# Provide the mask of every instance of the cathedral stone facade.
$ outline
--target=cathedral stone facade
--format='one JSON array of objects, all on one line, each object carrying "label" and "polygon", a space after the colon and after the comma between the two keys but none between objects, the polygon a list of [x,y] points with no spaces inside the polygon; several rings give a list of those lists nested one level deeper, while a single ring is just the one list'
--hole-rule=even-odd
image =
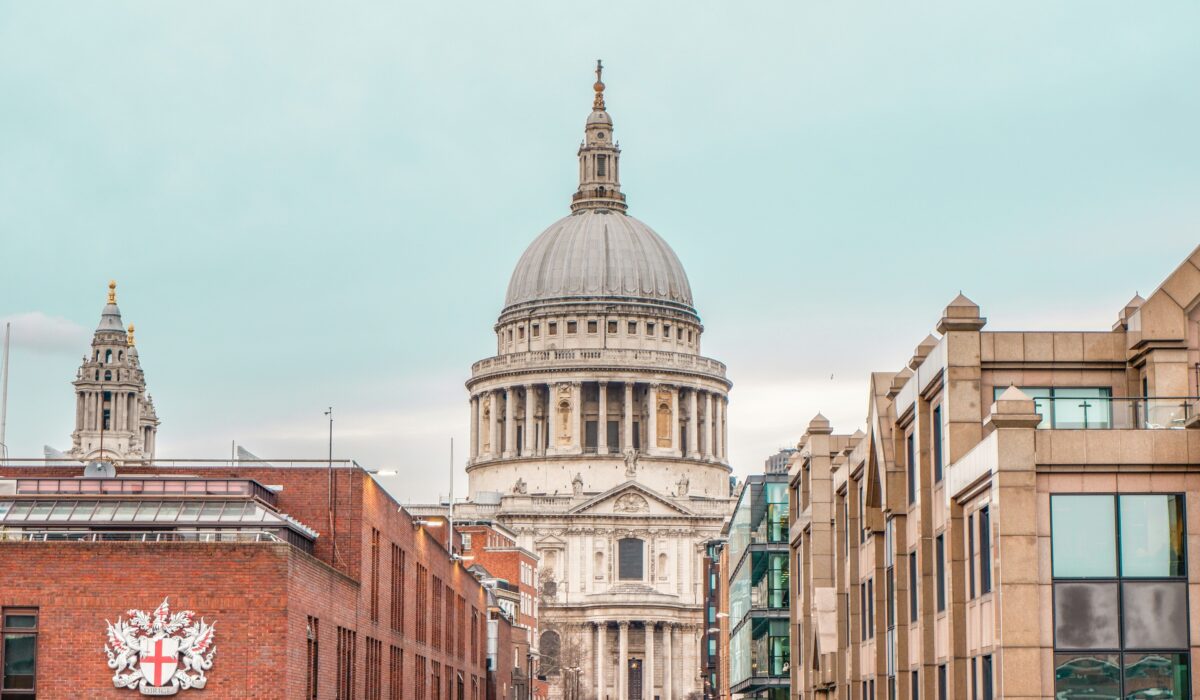
[{"label": "cathedral stone facade", "polygon": [[122,462],[151,460],[154,456],[158,422],[152,398],[147,394],[145,379],[134,342],[134,325],[125,327],[116,300],[116,281],[109,283],[108,298],[92,340],[90,353],[84,357],[74,382],[76,397],[76,417],[69,457],[89,461],[113,461]]},{"label": "cathedral stone facade", "polygon": [[579,152],[579,186],[572,198],[570,214],[548,227],[524,252],[513,273],[496,327],[497,354],[474,364],[469,382],[471,426],[469,502],[456,506],[457,517],[493,518],[518,533],[519,545],[540,555],[538,614],[541,667],[557,696],[621,700],[679,699],[701,694],[700,647],[706,628],[702,563],[705,542],[717,536],[732,506],[726,446],[726,406],[730,384],[723,364],[700,354],[703,329],[684,269],[672,249],[649,226],[627,214],[626,199],[620,188],[620,150],[615,141],[598,68],[594,102]]}]

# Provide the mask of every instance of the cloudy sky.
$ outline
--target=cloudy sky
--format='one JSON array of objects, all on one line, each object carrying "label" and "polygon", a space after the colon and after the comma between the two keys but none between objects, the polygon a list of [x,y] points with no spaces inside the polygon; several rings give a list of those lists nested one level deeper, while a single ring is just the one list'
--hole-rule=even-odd
[{"label": "cloudy sky", "polygon": [[899,368],[960,289],[981,305],[992,329],[1107,328],[1130,295],[1151,290],[1200,242],[1200,4],[1189,2],[814,3],[477,2],[473,3],[0,3],[0,315],[14,324],[8,432],[11,455],[39,456],[44,444],[67,447],[73,419],[71,380],[98,318],[108,278],[116,278],[125,321],[137,323],[140,353],[161,418],[160,457],[226,456],[232,440],[265,457],[320,457],[325,451],[324,409],[335,406],[335,454],[403,472],[386,483],[403,502],[444,493],[449,437],[466,444],[468,365],[494,351],[492,331],[511,269],[528,241],[567,210],[596,58],[602,57],[631,211],[669,240],[686,267],[706,329],[705,353],[727,362],[733,382],[730,448],[740,474],[797,437],[818,409],[846,432],[863,423],[869,370]]}]

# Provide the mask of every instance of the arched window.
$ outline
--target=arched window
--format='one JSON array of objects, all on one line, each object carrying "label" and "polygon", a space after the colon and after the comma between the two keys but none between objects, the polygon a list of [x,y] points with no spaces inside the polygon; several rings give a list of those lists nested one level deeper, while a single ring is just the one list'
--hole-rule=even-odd
[{"label": "arched window", "polygon": [[110,370],[106,370],[104,374],[104,380],[109,382],[112,378],[112,373]]},{"label": "arched window", "polygon": [[105,351],[105,363],[108,364],[112,362],[112,350],[110,349]]},{"label": "arched window", "polygon": [[547,630],[542,633],[540,639],[540,667],[539,671],[540,675],[550,675],[558,672],[560,650],[561,642],[559,634],[552,630]]},{"label": "arched window", "polygon": [[618,578],[622,580],[644,580],[644,566],[643,562],[644,542],[636,538],[623,538],[618,541],[618,559],[619,571]]}]

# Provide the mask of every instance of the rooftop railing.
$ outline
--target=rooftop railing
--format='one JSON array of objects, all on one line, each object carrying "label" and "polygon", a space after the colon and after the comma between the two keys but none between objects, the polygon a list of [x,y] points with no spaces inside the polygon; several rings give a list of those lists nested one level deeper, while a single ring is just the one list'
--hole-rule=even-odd
[{"label": "rooftop railing", "polygon": [[1164,397],[1142,398],[1104,397],[1055,397],[1035,397],[1036,410],[1044,417],[1039,429],[1184,429],[1195,416],[1200,406],[1200,397]]},{"label": "rooftop railing", "polygon": [[309,554],[313,554],[313,543],[288,531],[249,530],[237,529],[180,531],[176,530],[39,530],[23,529],[7,530],[0,528],[0,542],[86,542],[90,543],[107,542],[161,543],[180,542],[203,543],[280,543],[289,544]]},{"label": "rooftop railing", "polygon": [[726,367],[722,362],[699,355],[660,350],[606,348],[594,349],[562,349],[520,352],[496,356],[475,362],[472,367],[473,376],[512,369],[536,368],[546,366],[560,367],[566,362],[590,367],[606,365],[656,367],[694,371],[721,377],[725,377]]}]

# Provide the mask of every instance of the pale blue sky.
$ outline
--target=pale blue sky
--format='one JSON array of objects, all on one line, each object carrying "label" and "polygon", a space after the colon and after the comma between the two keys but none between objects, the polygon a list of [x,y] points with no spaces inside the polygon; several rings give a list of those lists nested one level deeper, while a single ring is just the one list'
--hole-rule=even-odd
[{"label": "pale blue sky", "polygon": [[491,331],[511,269],[527,242],[567,210],[596,57],[603,57],[630,208],[672,244],[686,267],[706,328],[705,353],[727,362],[732,379],[731,450],[740,473],[755,469],[776,446],[794,442],[817,409],[848,432],[863,422],[869,370],[898,368],[960,289],[982,306],[991,328],[1107,328],[1130,295],[1153,288],[1200,240],[1200,4],[1075,2],[931,3],[296,3],[0,3],[0,317],[17,317],[8,430],[12,455],[39,455],[43,443],[66,447],[74,418],[70,382],[100,312],[107,280],[116,277],[125,320],[138,324],[139,348],[161,419],[161,456],[222,456],[234,439],[266,457],[323,455],[325,406],[337,407],[337,455],[406,472],[388,484],[401,500],[431,498],[442,489],[447,437],[466,441],[468,365],[495,350]]}]

